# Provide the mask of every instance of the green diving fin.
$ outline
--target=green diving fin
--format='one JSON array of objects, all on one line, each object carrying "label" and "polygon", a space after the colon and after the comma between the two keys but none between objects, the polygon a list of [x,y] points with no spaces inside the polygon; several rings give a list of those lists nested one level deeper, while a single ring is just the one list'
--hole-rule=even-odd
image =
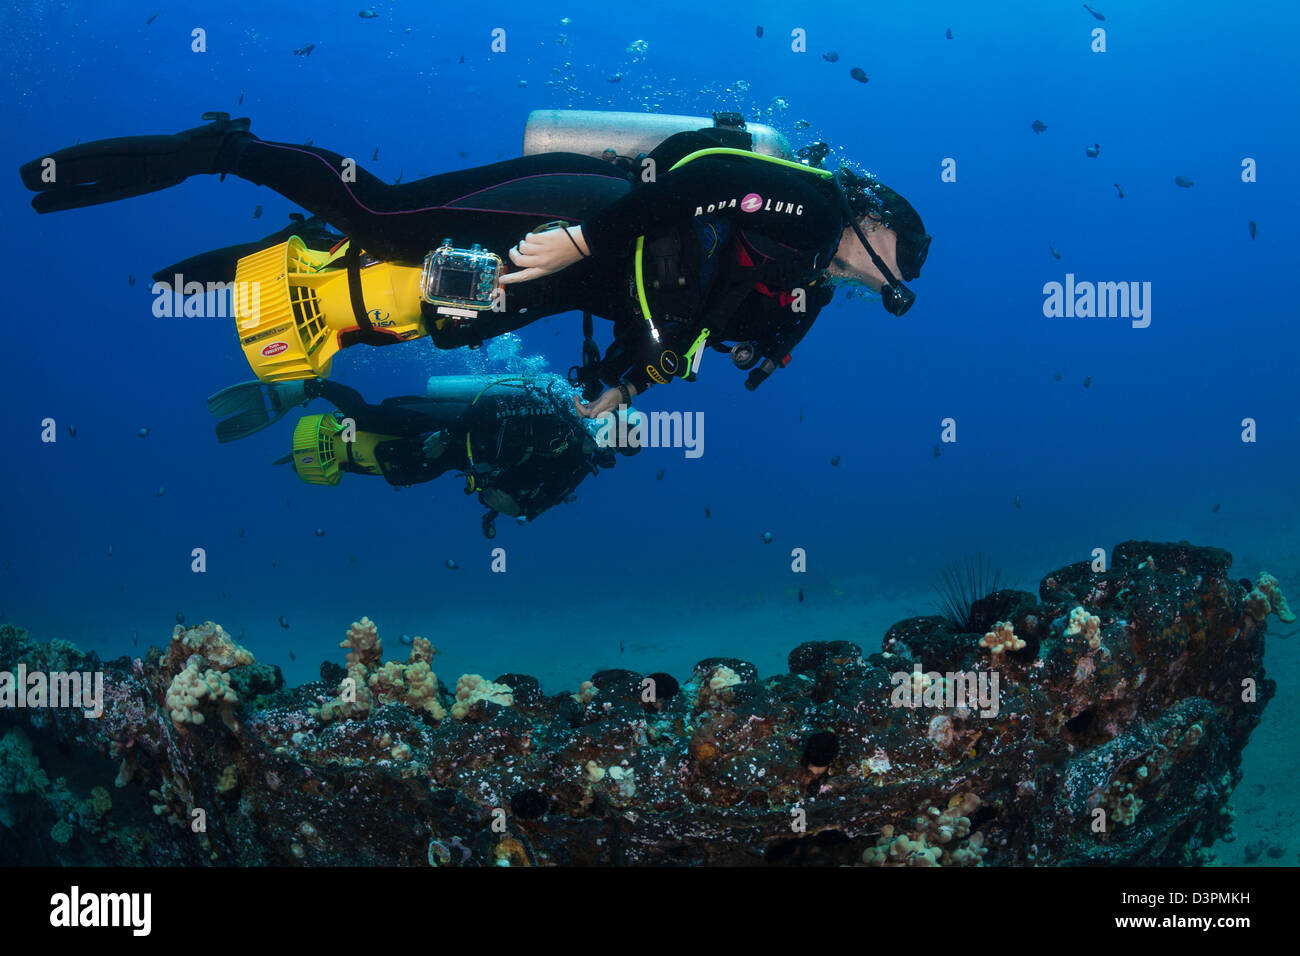
[{"label": "green diving fin", "polygon": [[248,382],[226,388],[209,397],[207,401],[209,411],[222,420],[215,426],[218,442],[226,443],[242,439],[264,429],[280,419],[294,406],[303,405],[313,397],[309,392],[305,381],[268,384]]}]

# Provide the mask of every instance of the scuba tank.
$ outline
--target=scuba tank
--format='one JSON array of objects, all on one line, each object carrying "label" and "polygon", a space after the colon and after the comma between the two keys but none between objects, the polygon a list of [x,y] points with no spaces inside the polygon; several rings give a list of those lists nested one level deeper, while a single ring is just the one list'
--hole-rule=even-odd
[{"label": "scuba tank", "polygon": [[[631,157],[650,152],[662,142],[677,133],[724,125],[728,118],[725,113],[714,117],[587,110],[534,110],[529,114],[523,137],[523,155],[553,152],[575,152],[599,158],[608,158],[607,150],[620,156]],[[746,124],[744,128],[753,136],[752,150],[757,153],[792,160],[796,157],[784,135],[770,126],[763,124]]]}]

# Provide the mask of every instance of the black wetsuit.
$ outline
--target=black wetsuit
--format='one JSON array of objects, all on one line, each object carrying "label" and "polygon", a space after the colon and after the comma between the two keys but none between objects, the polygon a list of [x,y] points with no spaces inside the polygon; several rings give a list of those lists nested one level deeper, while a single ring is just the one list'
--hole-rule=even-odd
[{"label": "black wetsuit", "polygon": [[[641,390],[670,379],[702,328],[710,328],[709,344],[721,349],[729,342],[752,341],[759,355],[781,365],[832,295],[823,275],[846,224],[834,185],[817,175],[751,157],[704,156],[670,172],[668,168],[687,153],[719,145],[738,146],[747,134],[704,129],[671,137],[650,154],[659,169],[654,182],[643,182],[617,165],[574,153],[539,154],[427,178],[407,184],[389,185],[356,166],[354,183],[343,180],[343,156],[319,148],[251,140],[228,172],[272,188],[358,240],[367,252],[384,260],[416,264],[445,237],[463,246],[476,242],[508,260],[508,250],[533,228],[558,218],[581,226],[592,255],[555,274],[507,287],[505,311],[481,313],[470,327],[431,332],[440,349],[474,345],[560,311],[586,311],[615,321],[615,341],[598,370],[605,383],[629,382]],[[646,281],[663,280],[646,293],[661,339],[652,339],[635,294],[631,254],[637,237],[646,236]],[[806,295],[793,309],[790,291],[798,288]]]},{"label": "black wetsuit", "polygon": [[[359,431],[397,436],[375,445],[375,455],[389,484],[404,486],[425,482],[453,470],[473,477],[473,490],[496,489],[509,495],[519,505],[522,516],[531,520],[566,498],[589,475],[614,464],[614,453],[607,449],[585,450],[583,439],[588,435],[573,415],[548,397],[544,388],[523,389],[517,378],[505,381],[485,375],[482,394],[474,400],[408,396],[388,398],[378,405],[368,404],[357,390],[332,381],[311,382],[307,395],[324,398],[355,423]],[[446,448],[436,459],[425,457],[423,441],[435,431],[442,431]],[[340,462],[343,470],[364,471],[349,463]]]}]

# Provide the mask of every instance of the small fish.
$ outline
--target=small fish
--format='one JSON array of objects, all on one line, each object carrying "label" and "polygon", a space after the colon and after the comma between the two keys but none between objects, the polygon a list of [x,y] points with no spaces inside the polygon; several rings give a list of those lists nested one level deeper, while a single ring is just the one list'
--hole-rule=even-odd
[{"label": "small fish", "polygon": [[706,506],[704,510],[704,515],[706,519],[711,518],[711,510],[709,506]]},{"label": "small fish", "polygon": [[242,540],[245,536],[245,530],[241,527],[237,529],[237,537]]},{"label": "small fish", "polygon": [[464,150],[458,150],[458,155],[462,158],[468,158],[468,152]]},{"label": "small fish", "polygon": [[245,91],[241,91],[240,95],[238,99],[237,105],[241,105],[244,101],[245,95]]},{"label": "small fish", "polygon": [[108,547],[107,551],[107,555],[111,557],[113,554],[113,546],[111,543]]},{"label": "small fish", "polygon": [[357,563],[357,555],[348,555],[348,559],[350,563]]},{"label": "small fish", "polygon": [[656,480],[663,480],[665,473],[665,469],[659,469],[656,475]]},{"label": "small fish", "polygon": [[1212,514],[1217,514],[1220,510],[1220,503],[1216,502],[1212,508]]},{"label": "small fish", "polygon": [[279,619],[279,623],[281,627],[285,629],[289,629],[290,625],[287,616],[281,615]]},{"label": "small fish", "polygon": [[1060,260],[1062,257],[1058,250],[1055,249],[1054,245],[1049,244],[1049,250],[1055,259]]},{"label": "small fish", "polygon": [[946,38],[950,40],[954,38],[951,28],[947,28],[945,32]]},{"label": "small fish", "polygon": [[75,438],[77,434],[77,427],[73,424],[69,424],[67,427],[67,432],[71,438]]},{"label": "small fish", "polygon": [[841,461],[841,455],[835,455],[830,458],[830,463],[832,467],[838,467]]},{"label": "small fish", "polygon": [[811,123],[806,120],[800,119],[795,122],[794,127],[795,131],[806,129],[810,127]]},{"label": "small fish", "polygon": [[222,591],[221,594],[222,599],[224,600],[228,597],[227,596],[226,592]]},{"label": "small fish", "polygon": [[399,172],[394,182],[394,186],[395,185],[401,184],[403,175],[403,170],[399,170]]},{"label": "small fish", "polygon": [[447,569],[452,571],[459,570],[459,566],[454,559],[449,558],[446,562]]},{"label": "small fish", "polygon": [[175,614],[175,619],[177,624],[183,625],[185,621],[185,617],[183,613],[178,610]]},{"label": "small fish", "polygon": [[253,219],[257,219],[261,217],[264,208],[260,205],[256,205],[252,217]]},{"label": "small fish", "polygon": [[277,561],[273,560],[270,563],[271,567],[274,568],[278,567]]},{"label": "small fish", "polygon": [[622,78],[623,78],[621,73],[616,73],[606,78],[607,82],[613,84],[621,82]]},{"label": "small fish", "polygon": [[1176,176],[1175,181],[1176,185],[1183,188],[1191,188],[1194,184],[1194,182],[1182,176]]},{"label": "small fish", "polygon": [[289,653],[289,657],[291,661],[296,661],[296,656],[292,650],[291,650],[287,653]]},{"label": "small fish", "polygon": [[869,78],[863,69],[859,67],[855,67],[850,70],[850,76],[857,81],[864,84],[869,82]]},{"label": "small fish", "polygon": [[148,18],[146,22],[146,26],[149,26],[155,21],[159,14],[155,13]]},{"label": "small fish", "polygon": [[799,603],[803,603],[805,598],[803,587],[799,587],[797,594],[797,599]]},{"label": "small fish", "polygon": [[1086,147],[1085,151],[1087,156],[1091,158],[1095,158],[1099,155],[1100,147],[1098,143],[1094,143],[1093,145]]},{"label": "small fish", "polygon": [[619,650],[620,654],[625,653],[624,640],[620,638],[619,645]]},{"label": "small fish", "polygon": [[465,62],[465,57],[463,53],[461,53],[459,59],[459,64],[464,64]]},{"label": "small fish", "polygon": [[413,638],[409,633],[404,633],[400,635],[399,641],[402,645],[409,646],[413,645]]},{"label": "small fish", "polygon": [[138,642],[138,629],[133,632],[132,642],[132,646],[137,646]]},{"label": "small fish", "polygon": [[379,161],[379,149],[377,146],[374,150],[372,157],[372,161]]},{"label": "small fish", "polygon": [[160,498],[166,494],[166,486],[162,485],[156,490],[155,495],[156,498]]},{"label": "small fish", "polygon": [[1090,388],[1092,381],[1090,376],[1085,376],[1083,383],[1084,388]]},{"label": "small fish", "polygon": [[309,139],[305,140],[302,145],[309,147],[313,146],[313,141],[310,137]]},{"label": "small fish", "polygon": [[1255,221],[1252,219],[1249,223],[1249,231],[1251,239],[1255,239],[1257,230],[1257,226]]},{"label": "small fish", "polygon": [[1057,369],[1052,376],[1054,381],[1061,382],[1063,377],[1061,372]]},{"label": "small fish", "polygon": [[798,418],[799,422],[804,422],[804,412],[802,408],[800,408]]},{"label": "small fish", "polygon": [[937,443],[933,450],[933,457],[937,458],[941,457],[942,451],[942,443]]},{"label": "small fish", "polygon": [[833,52],[824,53],[823,58],[825,61],[833,63],[838,61],[839,57],[837,52],[831,51]]},{"label": "small fish", "polygon": [[571,493],[565,495],[563,499],[563,503],[570,504],[576,502],[578,499],[578,495]]},{"label": "small fish", "polygon": [[756,27],[756,37],[761,39],[764,34],[763,27],[760,25]]},{"label": "small fish", "polygon": [[151,434],[151,429],[147,427],[141,427],[137,432],[138,437],[142,439],[146,438]]},{"label": "small fish", "polygon": [[770,544],[774,537],[771,531],[764,531],[761,536],[762,539],[765,544]]},{"label": "small fish", "polygon": [[129,286],[135,286],[135,276],[132,274],[128,274],[128,282]]},{"label": "small fish", "polygon": [[1022,502],[1020,494],[1016,494],[1013,502],[1016,509],[1022,509]]},{"label": "small fish", "polygon": [[1048,128],[1047,124],[1043,123],[1041,120],[1035,119],[1031,125],[1031,129],[1037,134],[1039,134]]},{"label": "small fish", "polygon": [[315,47],[315,43],[309,43],[293,51],[293,55],[298,56],[309,56]]},{"label": "small fish", "polygon": [[377,18],[378,14],[372,9],[364,9],[358,12],[358,17],[365,19]]},{"label": "small fish", "polygon": [[1117,192],[1117,198],[1121,199],[1125,198],[1123,188],[1117,183],[1113,183],[1114,188],[1116,188]]},{"label": "small fish", "polygon": [[315,535],[319,538],[323,538],[325,534],[324,529],[319,527],[315,529]]},{"label": "small fish", "polygon": [[1105,16],[1101,13],[1093,9],[1086,3],[1082,4],[1083,8],[1091,14],[1095,18],[1100,21],[1105,21]]},{"label": "small fish", "polygon": [[285,502],[287,511],[291,509],[290,497],[286,496]]}]

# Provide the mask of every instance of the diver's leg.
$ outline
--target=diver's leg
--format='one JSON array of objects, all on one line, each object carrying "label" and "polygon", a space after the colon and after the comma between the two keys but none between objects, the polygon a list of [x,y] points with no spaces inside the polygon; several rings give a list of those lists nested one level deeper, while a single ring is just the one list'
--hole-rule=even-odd
[{"label": "diver's leg", "polygon": [[350,235],[358,236],[369,251],[389,260],[418,260],[444,237],[465,237],[501,254],[527,232],[550,218],[584,219],[620,195],[626,183],[618,169],[596,158],[570,153],[538,154],[440,174],[403,184],[387,184],[357,164],[356,160],[322,148],[255,140],[239,153],[237,164],[228,171],[254,183],[267,186]]},{"label": "diver's leg", "polygon": [[225,113],[203,113],[206,125],[168,136],[137,136],[95,141],[59,150],[26,163],[19,170],[24,185],[39,194],[31,200],[34,210],[43,213],[100,204],[160,190],[179,183],[193,174],[226,172],[238,162],[238,154],[253,139],[247,119],[232,119]]},{"label": "diver's leg", "polygon": [[366,402],[360,392],[350,387],[328,380],[320,380],[311,384],[310,391],[334,405],[345,416],[352,419],[359,430],[403,437],[417,437],[440,427],[441,422],[435,417],[408,405],[417,406],[426,402],[423,398],[386,399],[381,405],[372,405]]}]

